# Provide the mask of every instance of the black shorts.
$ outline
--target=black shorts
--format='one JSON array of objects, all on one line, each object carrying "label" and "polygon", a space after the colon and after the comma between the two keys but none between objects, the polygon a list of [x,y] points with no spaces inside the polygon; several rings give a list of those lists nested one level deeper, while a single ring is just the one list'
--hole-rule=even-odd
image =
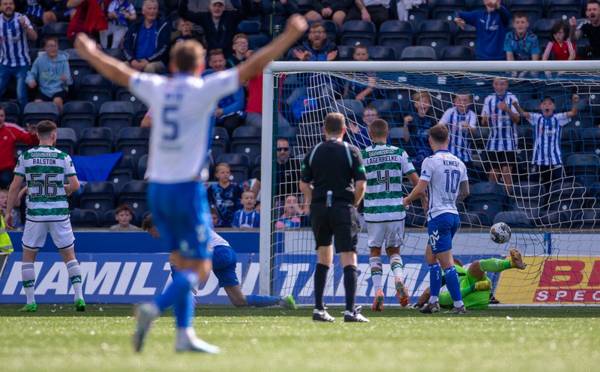
[{"label": "black shorts", "polygon": [[350,204],[336,203],[327,208],[324,204],[311,204],[310,211],[311,227],[318,247],[332,245],[332,238],[335,238],[335,247],[336,253],[347,252],[356,252],[356,248],[359,228],[354,207]]},{"label": "black shorts", "polygon": [[486,154],[484,163],[486,171],[490,172],[493,169],[500,169],[501,167],[506,165],[514,167],[516,164],[516,151],[489,151],[489,150],[484,153]]},{"label": "black shorts", "polygon": [[38,92],[36,96],[36,99],[39,99],[43,101],[53,101],[54,98],[60,98],[64,101],[66,98],[66,91],[61,91],[54,94],[50,97],[45,95],[39,91]]}]

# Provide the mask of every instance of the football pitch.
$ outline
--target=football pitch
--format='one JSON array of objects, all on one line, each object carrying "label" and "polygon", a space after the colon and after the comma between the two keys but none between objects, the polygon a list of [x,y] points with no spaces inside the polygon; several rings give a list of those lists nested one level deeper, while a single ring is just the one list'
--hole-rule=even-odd
[{"label": "football pitch", "polygon": [[100,305],[88,306],[87,313],[75,313],[70,306],[41,305],[39,313],[23,315],[17,311],[18,306],[0,306],[0,371],[54,370],[59,371],[105,370],[109,371],[194,371],[199,370],[222,371],[300,371],[314,370],[331,371],[408,370],[431,371],[435,370],[556,371],[597,371],[600,364],[600,307],[534,308],[496,308],[484,311],[473,311],[463,317],[440,314],[425,316],[415,310],[387,308],[383,313],[364,312],[372,321],[367,324],[346,324],[341,321],[341,309],[329,309],[337,319],[335,324],[314,323],[310,318],[310,308],[291,311],[276,309],[237,309],[229,307],[201,307],[197,309],[195,327],[199,336],[223,349],[222,355],[176,354],[173,349],[173,319],[165,315],[157,321],[148,339],[144,352],[138,355],[132,352],[130,337],[134,324],[130,306]]}]

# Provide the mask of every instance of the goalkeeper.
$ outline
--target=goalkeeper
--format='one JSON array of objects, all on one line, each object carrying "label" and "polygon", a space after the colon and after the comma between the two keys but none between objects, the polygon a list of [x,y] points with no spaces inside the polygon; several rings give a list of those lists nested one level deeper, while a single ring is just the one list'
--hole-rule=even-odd
[{"label": "goalkeeper", "polygon": [[[486,272],[502,272],[502,271],[515,268],[521,270],[525,269],[526,266],[523,261],[520,252],[516,249],[510,249],[509,256],[505,259],[492,258],[479,260],[472,262],[468,269],[465,269],[457,258],[454,258],[456,271],[459,277],[460,288],[464,304],[467,309],[485,309],[488,307],[491,293],[491,280],[487,277]],[[441,291],[439,298],[440,307],[453,308],[453,301],[448,291]],[[428,287],[419,298],[416,305],[418,309],[427,304],[430,294],[430,290]],[[443,286],[445,281],[443,277]]]}]

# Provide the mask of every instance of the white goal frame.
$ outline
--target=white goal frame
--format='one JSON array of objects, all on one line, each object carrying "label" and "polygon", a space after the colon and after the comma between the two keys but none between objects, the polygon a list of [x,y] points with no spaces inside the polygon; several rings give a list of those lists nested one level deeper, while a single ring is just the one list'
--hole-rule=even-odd
[{"label": "white goal frame", "polygon": [[468,72],[485,72],[489,73],[498,72],[545,71],[556,72],[564,71],[575,72],[581,72],[600,71],[600,61],[580,61],[376,61],[356,62],[352,61],[328,62],[272,62],[263,73],[262,130],[261,165],[261,210],[264,215],[260,222],[259,259],[260,270],[259,277],[259,293],[265,295],[271,294],[271,274],[272,198],[273,166],[272,162],[274,139],[273,135],[274,113],[274,73],[289,72],[417,72],[461,73]]}]

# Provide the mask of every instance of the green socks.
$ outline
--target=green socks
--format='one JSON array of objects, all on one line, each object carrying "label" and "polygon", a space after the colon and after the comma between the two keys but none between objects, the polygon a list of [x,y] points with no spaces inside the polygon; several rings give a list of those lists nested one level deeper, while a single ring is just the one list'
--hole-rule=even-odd
[{"label": "green socks", "polygon": [[487,259],[483,259],[479,261],[480,266],[482,271],[487,272],[501,272],[507,269],[511,269],[511,261],[508,259],[504,259],[491,258]]}]

